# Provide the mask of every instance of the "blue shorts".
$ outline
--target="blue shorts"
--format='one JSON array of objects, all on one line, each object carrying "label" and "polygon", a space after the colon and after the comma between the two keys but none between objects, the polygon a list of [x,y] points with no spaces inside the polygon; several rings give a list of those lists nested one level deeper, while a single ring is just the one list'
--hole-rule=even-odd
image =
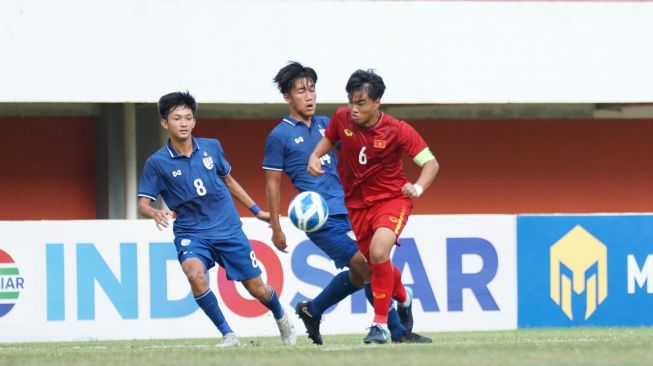
[{"label": "blue shorts", "polygon": [[230,280],[241,281],[253,278],[262,274],[250,243],[246,236],[242,233],[232,238],[217,240],[203,239],[185,235],[183,236],[175,237],[174,241],[178,255],[178,259],[180,263],[189,258],[199,258],[204,264],[207,271],[214,266],[216,262],[225,269],[227,278]]},{"label": "blue shorts", "polygon": [[330,216],[322,228],[318,231],[306,234],[310,240],[330,257],[334,261],[337,268],[342,268],[347,267],[351,259],[358,250],[357,246],[349,219],[345,213],[341,215],[334,215]]}]

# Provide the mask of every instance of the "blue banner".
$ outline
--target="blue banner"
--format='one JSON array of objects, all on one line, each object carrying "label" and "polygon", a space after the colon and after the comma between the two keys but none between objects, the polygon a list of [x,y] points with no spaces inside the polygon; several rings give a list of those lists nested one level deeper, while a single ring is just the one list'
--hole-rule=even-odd
[{"label": "blue banner", "polygon": [[617,326],[653,325],[653,215],[522,215],[517,218],[518,247],[518,327]]}]

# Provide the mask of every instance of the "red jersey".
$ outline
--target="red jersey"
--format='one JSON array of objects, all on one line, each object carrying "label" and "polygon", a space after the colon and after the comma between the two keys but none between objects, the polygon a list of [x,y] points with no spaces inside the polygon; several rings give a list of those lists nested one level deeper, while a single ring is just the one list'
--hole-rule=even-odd
[{"label": "red jersey", "polygon": [[338,166],[338,171],[345,193],[345,201],[348,208],[366,208],[378,201],[403,196],[401,189],[408,181],[403,172],[402,156],[404,152],[413,158],[428,146],[420,136],[408,123],[396,119],[386,114],[382,114],[380,121],[373,127],[368,129],[359,127],[351,116],[349,108],[343,106],[335,112],[325,132],[325,136],[333,143],[341,142]]}]

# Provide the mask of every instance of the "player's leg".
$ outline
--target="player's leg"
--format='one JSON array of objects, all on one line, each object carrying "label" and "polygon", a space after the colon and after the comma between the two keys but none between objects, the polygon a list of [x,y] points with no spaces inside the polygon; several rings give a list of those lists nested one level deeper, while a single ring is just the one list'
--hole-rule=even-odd
[{"label": "player's leg", "polygon": [[412,331],[413,326],[412,305],[413,293],[411,288],[404,286],[401,280],[401,273],[399,269],[394,265],[394,270],[395,284],[393,296],[396,292],[400,292],[404,294],[403,301],[398,300],[397,305],[397,311],[401,322],[404,327],[407,331]]},{"label": "player's leg", "polygon": [[[187,278],[196,302],[213,323],[223,336],[223,341],[219,346],[238,346],[239,344],[237,337],[229,325],[219,307],[217,298],[210,288],[206,276],[207,269],[214,263],[201,254],[208,253],[207,249],[202,242],[198,240],[185,238],[179,240],[175,239],[175,243],[181,254],[179,257],[182,269]],[[180,245],[183,239],[185,245]]]},{"label": "player's leg", "polygon": [[[367,262],[362,254],[360,254],[357,265],[356,263],[349,267],[352,268],[352,272],[365,281],[365,294],[368,301],[374,307],[374,300],[369,280],[371,272]],[[405,334],[407,330],[404,328],[396,309],[391,304],[388,314],[388,320],[387,325],[391,335],[393,342],[399,342]],[[365,267],[359,271],[364,273],[363,275],[359,275],[357,271],[353,269],[361,266]],[[356,261],[357,258],[353,258],[352,262]]]},{"label": "player's leg", "polygon": [[223,240],[219,243],[215,243],[215,249],[216,261],[225,268],[227,278],[231,280],[240,281],[251,295],[258,300],[271,311],[280,331],[283,343],[287,345],[294,345],[296,340],[295,330],[289,318],[282,307],[275,290],[270,286],[264,283],[261,277],[261,271],[250,243],[246,236],[241,232],[236,236],[227,240]]},{"label": "player's leg", "polygon": [[374,319],[368,335],[364,340],[365,343],[386,343],[387,339],[387,331],[388,313],[393,295],[394,285],[394,267],[390,260],[390,252],[396,241],[396,236],[393,231],[385,227],[379,227],[375,231],[371,241],[369,251],[371,274],[371,286],[374,303]]},{"label": "player's leg", "polygon": [[[412,332],[412,330],[407,330],[402,324],[397,311],[393,305],[391,304],[388,315],[388,328],[390,332],[392,341],[394,343],[432,343],[432,339]],[[365,294],[367,299],[370,304],[374,305],[371,287],[369,283],[365,287]]]},{"label": "player's leg", "polygon": [[[387,323],[390,334],[393,341],[398,340],[406,331],[406,330],[401,323],[396,309],[391,304],[388,315],[388,323]],[[365,294],[368,301],[374,307],[374,299],[373,297],[370,283],[367,283],[365,287]]]},{"label": "player's leg", "polygon": [[355,255],[350,259],[349,266],[351,273],[350,277],[353,284],[361,289],[367,283],[369,283],[371,274],[371,270],[368,263],[363,254],[358,250]]},{"label": "player's leg", "polygon": [[182,262],[182,268],[187,277],[192,289],[195,300],[198,305],[211,320],[223,336],[234,333],[227,322],[219,307],[217,298],[210,288],[206,279],[206,272],[205,265],[197,258],[188,258]]},{"label": "player's leg", "polygon": [[[318,345],[323,343],[319,329],[322,315],[324,311],[363,287],[364,276],[352,270],[339,272],[314,299],[301,301],[295,307],[296,313],[305,325],[309,338]],[[335,215],[330,217],[324,227],[317,232],[308,234],[309,238],[333,260],[337,268],[349,266],[360,271],[361,264],[365,267],[365,271],[369,272],[364,258],[358,250],[349,222],[346,215]]]},{"label": "player's leg", "polygon": [[[432,343],[431,339],[412,333],[412,290],[404,286],[401,279],[401,271],[390,262],[390,252],[406,223],[412,208],[412,200],[405,198],[399,198],[382,202],[376,206],[371,219],[375,234],[385,235],[387,240],[378,242],[386,244],[383,247],[370,245],[370,262],[376,265],[380,265],[386,271],[384,279],[393,278],[381,286],[386,290],[391,289],[392,296],[398,303],[396,312],[392,306],[388,314],[388,326],[391,330],[393,342],[402,343]],[[388,247],[390,240],[394,240],[393,244]],[[404,331],[402,335],[401,331],[402,327]]]},{"label": "player's leg", "polygon": [[264,283],[260,275],[253,278],[241,281],[248,292],[262,304],[272,311],[272,313],[275,320],[281,319],[285,313],[280,303],[275,290],[269,285]]},{"label": "player's leg", "polygon": [[376,326],[383,330],[388,320],[389,307],[392,297],[403,305],[411,304],[401,280],[401,272],[390,262],[390,253],[406,223],[408,217],[412,208],[412,200],[403,198],[397,198],[377,203],[369,212],[368,219],[374,233],[369,245],[369,251],[368,256],[372,270],[371,285],[374,299],[375,319],[369,333],[374,333]]},{"label": "player's leg", "polygon": [[257,299],[272,312],[273,316],[277,323],[283,343],[290,346],[295,345],[296,341],[296,333],[294,327],[287,314],[284,310],[279,300],[275,290],[269,285],[264,283],[261,276],[241,281],[242,283],[251,295]]}]

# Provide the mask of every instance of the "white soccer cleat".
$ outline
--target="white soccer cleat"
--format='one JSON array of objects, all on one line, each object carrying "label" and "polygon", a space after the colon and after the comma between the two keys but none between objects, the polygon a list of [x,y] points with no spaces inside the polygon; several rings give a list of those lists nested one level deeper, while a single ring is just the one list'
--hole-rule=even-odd
[{"label": "white soccer cleat", "polygon": [[296,343],[296,332],[294,326],[285,312],[284,315],[281,319],[277,320],[277,324],[279,329],[281,338],[284,345],[290,346],[294,346]]},{"label": "white soccer cleat", "polygon": [[217,347],[236,347],[240,346],[240,343],[235,333],[232,332],[227,334],[223,336],[223,338],[222,342],[217,345]]}]

